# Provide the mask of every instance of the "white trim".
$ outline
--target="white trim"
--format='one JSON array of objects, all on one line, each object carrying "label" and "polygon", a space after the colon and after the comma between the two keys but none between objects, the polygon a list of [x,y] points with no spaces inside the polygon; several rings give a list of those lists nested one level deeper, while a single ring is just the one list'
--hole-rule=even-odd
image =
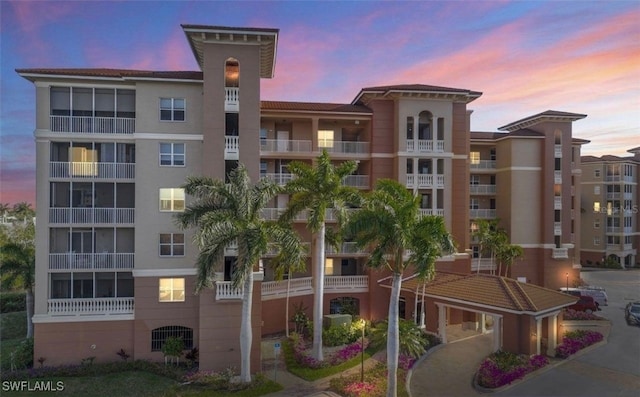
[{"label": "white trim", "polygon": [[[31,78],[38,78],[46,80],[57,79],[67,79],[90,80],[118,81],[124,81],[123,77],[106,77],[102,76],[80,75],[72,75],[52,74],[30,73],[19,73],[19,75],[26,79]],[[92,84],[91,87],[96,86]]]},{"label": "white trim", "polygon": [[48,323],[57,323],[80,322],[114,321],[131,321],[136,319],[133,314],[87,315],[64,315],[54,316],[46,314],[39,314],[32,317],[33,324]]},{"label": "white trim", "polygon": [[495,172],[516,171],[542,171],[542,167],[534,167],[516,166],[514,167],[504,167],[499,169],[495,169]]},{"label": "white trim", "polygon": [[539,315],[534,317],[536,321],[540,319],[541,319],[553,316],[557,316],[561,311],[562,310],[558,310],[556,311]]},{"label": "white trim", "polygon": [[406,157],[423,159],[440,158],[453,158],[454,156],[453,152],[406,152],[400,151],[396,153],[397,157]]},{"label": "white trim", "polygon": [[[565,307],[570,306],[575,303],[569,303],[536,312],[526,311],[523,310],[521,311],[503,308],[500,307],[470,302],[453,298],[443,297],[444,296],[429,294],[425,293],[424,295],[436,299],[443,300],[448,302],[452,302],[478,307],[509,313],[518,314],[524,314],[533,316],[536,315],[541,315],[553,311],[561,309]],[[452,305],[447,306],[458,308],[464,310],[471,311],[467,308],[461,307],[457,307]],[[413,291],[406,290],[405,291],[411,292]]]},{"label": "white trim", "polygon": [[394,153],[371,153],[370,156],[372,158],[394,158],[396,157]]},{"label": "white trim", "polygon": [[157,140],[195,140],[202,141],[204,136],[203,134],[183,134],[165,133],[167,134],[159,133],[137,133],[126,135],[129,136],[133,136],[134,139]]},{"label": "white trim", "polygon": [[143,269],[133,270],[132,273],[133,277],[164,277],[187,276],[196,276],[196,269],[194,268],[177,269]]},{"label": "white trim", "polygon": [[125,80],[129,80],[152,81],[170,82],[187,83],[201,84],[205,81],[201,79],[186,79],[168,78],[164,78],[154,77],[156,78],[146,77],[125,76],[121,79]]},{"label": "white trim", "polygon": [[[489,314],[492,316],[499,317],[501,318],[505,316],[501,314],[499,314],[489,313],[485,311],[469,309],[469,308],[459,306],[451,305],[446,303],[440,302],[434,302],[436,306],[441,307],[439,306],[444,306],[456,309],[478,313],[485,314]],[[425,294],[426,297],[429,294]]]}]

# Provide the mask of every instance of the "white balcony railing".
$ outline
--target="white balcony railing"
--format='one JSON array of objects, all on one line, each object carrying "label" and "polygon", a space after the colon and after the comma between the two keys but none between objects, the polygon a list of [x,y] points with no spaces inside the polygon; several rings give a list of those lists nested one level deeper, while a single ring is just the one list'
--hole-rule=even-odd
[{"label": "white balcony railing", "polygon": [[134,297],[123,297],[121,298],[92,298],[70,299],[48,299],[48,313],[52,315],[100,315],[123,314],[134,314]]},{"label": "white balcony railing", "polygon": [[420,208],[419,211],[421,216],[426,216],[433,215],[440,216],[444,216],[444,209],[436,209],[424,208]]},{"label": "white balcony railing", "polygon": [[562,171],[556,170],[554,172],[554,183],[557,184],[561,184],[562,182]]},{"label": "white balcony railing", "polygon": [[562,156],[562,145],[560,144],[555,144],[554,149],[554,157],[557,158],[561,158]]},{"label": "white balcony railing", "polygon": [[470,218],[475,219],[486,219],[495,218],[496,216],[496,210],[494,209],[470,209]]},{"label": "white balcony railing", "polygon": [[496,192],[496,185],[490,184],[471,184],[470,187],[470,193],[473,194],[495,194]]},{"label": "white balcony railing", "polygon": [[117,163],[95,162],[63,162],[51,161],[50,166],[49,178],[86,178],[109,179],[131,179],[135,178],[135,163]]},{"label": "white balcony railing", "polygon": [[622,232],[622,228],[619,226],[607,226],[606,229],[606,233],[620,233]]},{"label": "white balcony railing", "polygon": [[104,253],[53,253],[49,254],[49,270],[104,270],[108,269],[119,270],[129,270],[134,268],[134,253],[112,253],[106,252]]},{"label": "white balcony railing", "polygon": [[260,151],[263,153],[310,153],[312,150],[312,142],[308,140],[292,140],[270,139],[260,139]]},{"label": "white balcony railing", "polygon": [[369,153],[369,142],[345,141],[333,141],[331,147],[325,147],[319,148],[319,150],[326,149],[330,153],[336,153],[359,154],[365,154]]},{"label": "white balcony railing", "polygon": [[553,248],[552,251],[552,259],[568,259],[568,248]]},{"label": "white balcony railing", "polygon": [[225,87],[225,112],[239,112],[239,87]]},{"label": "white balcony railing", "polygon": [[239,160],[239,136],[225,136],[225,149],[224,156],[225,160]]},{"label": "white balcony railing", "polygon": [[264,178],[269,179],[273,181],[277,184],[281,186],[283,186],[294,178],[294,175],[289,173],[263,173],[265,174],[261,174],[261,178]]},{"label": "white balcony railing", "polygon": [[477,272],[478,270],[483,271],[493,271],[497,269],[497,265],[496,265],[495,261],[490,258],[480,258],[478,261],[478,258],[471,258],[471,272]]},{"label": "white balcony railing", "polygon": [[436,140],[408,139],[406,143],[407,152],[430,153],[428,152],[444,152],[444,140]]},{"label": "white balcony railing", "polygon": [[49,208],[49,223],[114,223],[118,224],[125,223],[134,223],[135,215],[135,209],[131,208]]},{"label": "white balcony railing", "polygon": [[620,199],[621,195],[621,193],[619,192],[607,192],[606,194],[606,198],[610,200],[613,199]]},{"label": "white balcony railing", "polygon": [[343,242],[339,250],[337,250],[333,247],[329,245],[326,245],[325,250],[326,254],[331,255],[363,255],[367,253],[365,250],[358,249],[355,242]]},{"label": "white balcony railing", "polygon": [[85,117],[71,116],[58,116],[50,115],[50,131],[55,132],[86,133],[105,134],[111,134],[115,133],[122,134],[131,134],[135,133],[135,118],[107,117],[93,117],[89,116]]},{"label": "white balcony railing", "polygon": [[242,288],[233,288],[231,281],[216,281],[215,284],[216,295],[215,300],[237,300],[242,299]]},{"label": "white balcony railing", "polygon": [[[367,275],[356,275],[354,276],[325,276],[325,292],[329,293],[354,292],[368,292],[368,288],[369,280]],[[287,293],[287,280],[281,281],[262,282],[262,301],[271,300],[285,297]],[[289,288],[289,296],[292,297],[296,296],[309,295],[313,294],[312,277],[305,277],[303,278],[295,278],[290,281]]]},{"label": "white balcony railing", "polygon": [[558,236],[562,234],[562,229],[561,222],[554,222],[554,236]]},{"label": "white balcony railing", "polygon": [[470,164],[470,169],[478,170],[485,169],[495,169],[496,167],[496,161],[494,160],[477,160],[473,161],[473,159]]},{"label": "white balcony railing", "polygon": [[555,196],[554,199],[554,210],[561,210],[562,208],[562,200],[561,196]]},{"label": "white balcony railing", "polygon": [[349,186],[357,188],[362,188],[366,189],[369,188],[369,175],[349,175],[345,177],[344,177],[343,181],[342,181],[345,186]]}]

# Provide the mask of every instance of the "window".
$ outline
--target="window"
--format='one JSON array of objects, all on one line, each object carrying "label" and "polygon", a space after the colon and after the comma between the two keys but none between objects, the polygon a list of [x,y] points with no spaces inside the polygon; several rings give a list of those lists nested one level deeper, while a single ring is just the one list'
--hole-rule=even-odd
[{"label": "window", "polygon": [[470,185],[479,185],[480,183],[480,176],[478,175],[471,175],[470,178]]},{"label": "window", "polygon": [[161,351],[163,345],[167,338],[172,337],[183,339],[185,349],[193,349],[193,331],[191,328],[180,326],[166,326],[158,328],[152,330],[151,345],[151,351]]},{"label": "window", "polygon": [[185,278],[159,278],[159,302],[183,302],[185,299]]},{"label": "window", "polygon": [[490,160],[495,161],[496,159],[496,150],[497,149],[493,148],[491,149],[490,150]]},{"label": "window", "polygon": [[332,130],[319,130],[318,133],[318,147],[323,148],[333,148],[334,146],[334,131]]},{"label": "window", "polygon": [[600,204],[600,202],[596,201],[593,204],[593,210],[595,213],[599,213],[601,209]]},{"label": "window", "polygon": [[600,169],[595,169],[594,172],[594,177],[596,178],[600,178]]},{"label": "window", "polygon": [[599,185],[595,185],[594,188],[594,193],[595,195],[599,195],[600,193],[600,187]]},{"label": "window", "polygon": [[184,234],[180,233],[168,233],[166,234],[160,234],[160,241],[159,246],[160,252],[160,256],[184,256],[185,245],[184,242]]},{"label": "window", "polygon": [[471,164],[479,164],[480,162],[480,152],[470,152],[470,160]]},{"label": "window", "polygon": [[359,315],[359,301],[357,298],[349,297],[341,297],[337,298],[331,299],[330,304],[330,314],[344,314]]},{"label": "window", "polygon": [[478,199],[474,198],[471,198],[470,201],[470,208],[471,210],[475,210],[479,209],[479,203]]},{"label": "window", "polygon": [[325,261],[325,274],[328,275],[335,275],[334,263],[333,258],[326,258]]},{"label": "window", "polygon": [[159,193],[160,199],[160,211],[173,211],[175,212],[184,211],[185,205],[185,196],[184,189],[180,188],[161,188]]},{"label": "window", "polygon": [[185,121],[185,99],[181,98],[160,98],[160,119],[163,121]]},{"label": "window", "polygon": [[600,221],[599,219],[595,219],[593,225],[594,229],[599,229],[600,225]]},{"label": "window", "polygon": [[600,245],[600,237],[594,237],[593,242],[594,245]]},{"label": "window", "polygon": [[185,143],[160,143],[160,166],[185,166]]}]

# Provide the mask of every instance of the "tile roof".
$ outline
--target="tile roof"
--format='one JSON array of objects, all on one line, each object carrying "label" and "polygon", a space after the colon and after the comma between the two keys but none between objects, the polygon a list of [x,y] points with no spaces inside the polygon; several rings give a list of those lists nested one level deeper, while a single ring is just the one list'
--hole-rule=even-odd
[{"label": "tile roof", "polygon": [[367,98],[378,97],[385,97],[391,94],[398,94],[412,96],[421,95],[434,95],[443,96],[441,95],[453,96],[458,100],[468,103],[476,99],[482,95],[482,92],[474,91],[466,89],[455,88],[418,84],[400,84],[398,85],[375,86],[362,88],[358,94],[352,102],[354,104],[367,101]]},{"label": "tile roof", "polygon": [[[546,288],[504,277],[481,274],[460,274],[437,271],[434,279],[426,284],[425,294],[441,298],[467,302],[472,305],[491,306],[498,310],[514,311],[521,313],[539,313],[572,305],[577,299],[572,296]],[[413,292],[421,290],[423,282],[414,275],[403,280],[402,289]],[[387,278],[378,282],[384,286],[390,286],[391,280]]]},{"label": "tile roof", "polygon": [[497,140],[510,137],[543,137],[544,135],[542,133],[528,129],[523,129],[507,133],[503,132],[481,132],[471,131],[470,136],[470,140]]},{"label": "tile roof", "polygon": [[267,101],[261,101],[261,110],[288,111],[301,111],[324,112],[334,112],[363,113],[370,114],[372,113],[371,109],[365,106],[348,104],[326,103],[304,102]]},{"label": "tile roof", "polygon": [[608,162],[637,162],[637,160],[634,156],[623,157],[612,155],[603,155],[599,157],[590,155],[581,156],[581,163],[585,163]]},{"label": "tile roof", "polygon": [[28,76],[35,75],[66,76],[123,79],[147,78],[162,79],[197,80],[203,80],[203,73],[198,71],[160,71],[140,70],[122,69],[100,68],[37,68],[33,69],[16,69],[16,72],[31,80]]},{"label": "tile roof", "polygon": [[541,122],[570,122],[579,120],[587,117],[587,115],[553,110],[549,110],[518,120],[498,128],[498,130],[505,131],[515,131],[521,129],[523,129]]}]

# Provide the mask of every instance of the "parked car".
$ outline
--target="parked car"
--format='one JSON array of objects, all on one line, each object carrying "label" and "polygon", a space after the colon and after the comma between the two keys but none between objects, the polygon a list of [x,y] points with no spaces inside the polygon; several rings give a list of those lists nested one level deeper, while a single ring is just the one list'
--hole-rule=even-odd
[{"label": "parked car", "polygon": [[590,296],[594,298],[599,307],[608,305],[608,297],[604,288],[596,287],[586,287],[568,288],[564,287],[559,289],[560,291],[571,295],[578,296]]},{"label": "parked car", "polygon": [[640,301],[635,301],[637,302],[632,302],[627,304],[625,308],[625,319],[629,325],[640,325]]},{"label": "parked car", "polygon": [[578,311],[583,311],[587,313],[591,313],[599,310],[598,305],[592,297],[588,296],[581,295],[576,303],[566,308],[571,309]]}]

